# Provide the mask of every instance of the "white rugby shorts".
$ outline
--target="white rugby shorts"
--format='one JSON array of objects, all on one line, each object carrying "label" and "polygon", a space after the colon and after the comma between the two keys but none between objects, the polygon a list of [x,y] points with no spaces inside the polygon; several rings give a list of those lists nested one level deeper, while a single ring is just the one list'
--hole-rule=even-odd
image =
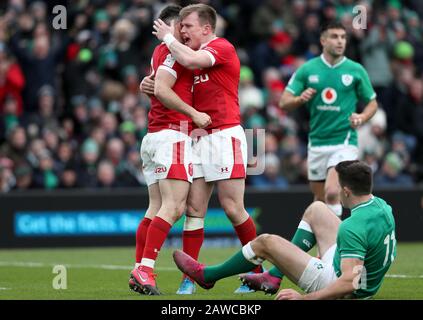
[{"label": "white rugby shorts", "polygon": [[245,133],[242,127],[240,125],[210,133],[211,134],[195,137],[195,131],[193,134],[193,178],[204,178],[206,182],[217,181],[219,180],[245,178],[247,165],[247,145]]},{"label": "white rugby shorts", "polygon": [[311,181],[321,181],[326,180],[327,174],[328,169],[335,166],[339,163],[343,161],[352,160],[358,160],[358,148],[353,145],[347,145],[341,144],[343,145],[309,147],[308,150],[307,162],[308,166],[308,179]]},{"label": "white rugby shorts", "polygon": [[143,171],[148,187],[162,179],[171,179],[184,180],[191,183],[193,174],[192,157],[192,140],[190,136],[175,130],[167,129],[152,133],[149,133],[143,138],[140,151],[143,164]]},{"label": "white rugby shorts", "polygon": [[316,257],[311,258],[308,264],[300,278],[298,282],[298,286],[308,293],[317,291],[322,289],[328,286],[335,281],[336,281],[337,277],[333,265],[333,259],[335,254],[336,248],[336,244],[335,244],[327,250],[321,259],[315,258]]}]

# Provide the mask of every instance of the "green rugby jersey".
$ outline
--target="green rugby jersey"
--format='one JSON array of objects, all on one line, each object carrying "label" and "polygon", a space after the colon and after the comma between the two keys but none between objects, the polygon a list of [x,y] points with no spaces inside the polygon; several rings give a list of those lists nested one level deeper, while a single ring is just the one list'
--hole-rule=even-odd
[{"label": "green rugby jersey", "polygon": [[314,96],[306,105],[310,113],[310,123],[309,142],[311,146],[323,146],[345,144],[357,145],[357,134],[355,129],[351,128],[349,118],[352,113],[356,112],[356,106],[358,101],[368,102],[376,97],[367,73],[363,66],[345,57],[335,65],[331,65],[324,59],[323,55],[312,59],[305,63],[297,70],[288,83],[286,90],[292,93],[293,95],[298,96],[307,88],[313,88],[317,91]]},{"label": "green rugby jersey", "polygon": [[353,293],[356,298],[365,298],[373,296],[378,290],[381,285],[385,275],[396,256],[395,222],[392,213],[392,208],[382,198],[374,197],[368,201],[362,203],[351,209],[351,216],[343,221],[340,225],[337,237],[337,246],[333,261],[333,265],[337,276],[341,276],[341,258],[357,258],[364,261],[364,268],[360,283],[360,288]]}]

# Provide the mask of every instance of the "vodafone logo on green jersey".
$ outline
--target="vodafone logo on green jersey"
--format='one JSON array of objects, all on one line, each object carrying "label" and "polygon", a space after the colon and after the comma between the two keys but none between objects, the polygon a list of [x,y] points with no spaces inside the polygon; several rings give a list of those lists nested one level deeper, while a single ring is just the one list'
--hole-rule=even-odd
[{"label": "vodafone logo on green jersey", "polygon": [[337,98],[337,92],[332,88],[328,87],[323,90],[321,94],[322,101],[326,104],[331,104],[335,102]]}]

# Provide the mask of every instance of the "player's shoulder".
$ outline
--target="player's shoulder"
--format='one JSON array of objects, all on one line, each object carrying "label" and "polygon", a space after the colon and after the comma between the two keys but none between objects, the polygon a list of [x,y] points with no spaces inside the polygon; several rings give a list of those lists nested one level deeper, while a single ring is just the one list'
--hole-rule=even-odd
[{"label": "player's shoulder", "polygon": [[388,203],[383,199],[378,197],[374,197],[374,200],[375,210],[386,213],[391,216],[393,217],[392,214],[392,208],[390,204]]},{"label": "player's shoulder", "polygon": [[153,53],[153,57],[159,57],[165,55],[170,54],[170,52],[166,45],[164,43],[160,43],[162,44],[157,45],[154,50]]},{"label": "player's shoulder", "polygon": [[310,71],[321,66],[321,61],[320,57],[315,57],[310,59],[305,62],[300,66],[299,67],[297,71],[306,72]]},{"label": "player's shoulder", "polygon": [[360,63],[351,59],[347,58],[346,59],[344,64],[344,68],[345,67],[351,68],[358,71],[365,71],[365,70],[364,66]]},{"label": "player's shoulder", "polygon": [[229,48],[235,50],[235,48],[233,44],[228,40],[226,38],[218,37],[209,42],[205,47],[210,48]]},{"label": "player's shoulder", "polygon": [[367,223],[367,216],[363,215],[352,214],[351,216],[342,221],[339,227],[339,232],[345,234],[345,233],[349,233],[360,234],[365,231]]}]

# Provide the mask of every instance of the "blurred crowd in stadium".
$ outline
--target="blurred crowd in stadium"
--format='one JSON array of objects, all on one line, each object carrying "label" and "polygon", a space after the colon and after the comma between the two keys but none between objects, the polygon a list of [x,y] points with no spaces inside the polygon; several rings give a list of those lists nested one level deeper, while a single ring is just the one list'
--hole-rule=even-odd
[{"label": "blurred crowd in stadium", "polygon": [[[148,0],[82,0],[62,1],[67,10],[67,30],[52,29],[52,6],[49,1],[10,0],[0,2],[0,192],[32,189],[137,187],[145,185],[140,163],[139,146],[146,132],[149,98],[139,93],[139,82],[149,71],[151,51],[158,42],[151,33],[153,20],[167,2]],[[263,175],[248,177],[247,184],[262,188],[286,187],[306,183],[307,110],[303,108],[288,115],[278,108],[278,102],[285,85],[297,67],[308,59],[320,54],[319,26],[326,21],[339,18],[349,30],[349,41],[346,56],[365,65],[378,96],[379,110],[373,119],[359,129],[360,156],[375,170],[375,186],[411,186],[423,183],[423,0],[356,1],[350,0],[272,0],[216,1],[201,1],[211,5],[219,12],[218,35],[227,37],[236,47],[242,64],[239,95],[244,128],[266,128],[266,169]],[[355,5],[366,7],[367,29],[352,28]],[[185,5],[195,1],[173,1]]]}]

